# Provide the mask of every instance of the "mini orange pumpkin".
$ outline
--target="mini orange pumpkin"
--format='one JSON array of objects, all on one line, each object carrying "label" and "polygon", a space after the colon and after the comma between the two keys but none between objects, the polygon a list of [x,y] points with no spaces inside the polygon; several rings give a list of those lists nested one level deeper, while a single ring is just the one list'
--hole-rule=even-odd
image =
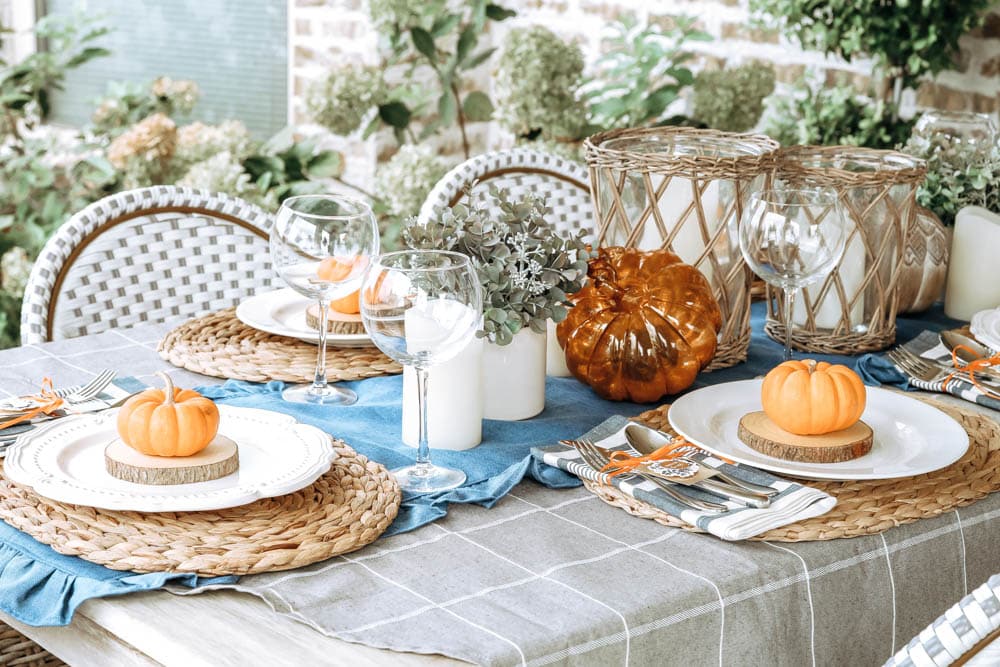
[{"label": "mini orange pumpkin", "polygon": [[765,377],[761,392],[762,405],[767,416],[782,429],[797,435],[819,435],[845,429],[857,422],[864,411],[866,403],[866,389],[859,376],[849,367],[806,359],[786,361],[771,370]]},{"label": "mini orange pumpkin", "polygon": [[175,388],[167,373],[157,373],[166,382],[165,390],[149,389],[128,400],[120,410],[117,420],[117,428],[123,442],[142,453],[154,456],[174,457],[191,456],[206,448],[217,433],[220,419],[218,407],[210,400],[191,390]]},{"label": "mini orange pumpkin", "polygon": [[572,374],[606,399],[650,402],[690,387],[699,372],[714,357],[722,315],[708,282],[697,269],[682,262],[678,256],[666,250],[642,251],[631,248],[612,247],[600,249],[597,257],[589,261],[589,282],[571,298],[575,304],[557,328],[558,341],[565,351],[567,366]]},{"label": "mini orange pumpkin", "polygon": [[360,290],[357,290],[344,297],[331,301],[330,306],[331,310],[344,314],[360,314]]}]

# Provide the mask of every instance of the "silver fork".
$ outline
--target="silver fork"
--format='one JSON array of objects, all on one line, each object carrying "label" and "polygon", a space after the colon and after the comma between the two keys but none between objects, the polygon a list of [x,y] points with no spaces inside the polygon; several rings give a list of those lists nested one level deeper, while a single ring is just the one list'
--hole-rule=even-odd
[{"label": "silver fork", "polygon": [[[936,383],[944,380],[950,375],[955,374],[964,379],[969,380],[968,372],[925,359],[900,346],[895,348],[887,353],[887,357],[904,373],[915,379],[930,383]],[[1000,383],[977,375],[977,381],[991,389],[1000,390]]]},{"label": "silver fork", "polygon": [[78,388],[71,388],[54,391],[56,395],[70,403],[76,403],[92,399],[98,395],[113,381],[116,376],[116,372],[110,369],[106,369],[102,371],[89,382]]},{"label": "silver fork", "polygon": [[[720,513],[729,509],[724,505],[690,498],[676,491],[668,482],[652,476],[636,473],[627,477],[637,476],[644,480],[652,482],[674,500],[684,506],[697,511]],[[610,458],[593,443],[588,440],[565,440],[560,442],[576,449],[588,465],[598,472],[610,462]]]}]

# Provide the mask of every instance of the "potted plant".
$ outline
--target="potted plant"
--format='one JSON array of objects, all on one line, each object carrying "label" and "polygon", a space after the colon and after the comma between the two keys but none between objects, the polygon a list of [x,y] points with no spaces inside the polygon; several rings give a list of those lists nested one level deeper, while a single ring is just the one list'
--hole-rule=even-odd
[{"label": "potted plant", "polygon": [[459,204],[436,220],[423,225],[411,220],[403,230],[402,239],[411,248],[455,250],[470,257],[478,273],[483,289],[483,325],[477,336],[485,340],[482,369],[484,381],[484,417],[496,419],[524,419],[538,414],[544,407],[547,320],[563,321],[571,304],[569,295],[579,290],[586,278],[589,253],[586,245],[579,238],[565,239],[557,235],[544,219],[549,212],[542,198],[531,194],[516,199],[504,190],[492,189],[485,199]]}]

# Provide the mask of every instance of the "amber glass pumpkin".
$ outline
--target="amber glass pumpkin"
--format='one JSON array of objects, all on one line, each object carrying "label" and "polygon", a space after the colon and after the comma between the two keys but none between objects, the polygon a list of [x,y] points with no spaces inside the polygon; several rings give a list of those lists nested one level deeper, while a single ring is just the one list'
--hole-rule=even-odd
[{"label": "amber glass pumpkin", "polygon": [[857,422],[864,411],[866,403],[866,389],[860,377],[849,367],[806,359],[786,361],[771,370],[765,377],[761,392],[762,406],[768,417],[778,426],[788,432],[799,435],[819,435],[846,429]]},{"label": "amber glass pumpkin", "polygon": [[120,410],[117,421],[118,434],[126,444],[140,452],[151,456],[178,457],[193,455],[207,447],[217,434],[220,419],[219,410],[213,402],[192,390],[175,388],[167,373],[159,373],[166,385],[165,390],[149,389],[128,400]]},{"label": "amber glass pumpkin", "polygon": [[697,269],[682,262],[677,255],[665,250],[645,251],[630,248],[610,247],[601,249],[589,265],[589,281],[573,298],[574,304],[567,317],[557,328],[558,340],[565,351],[567,366],[572,374],[606,399],[650,402],[685,389],[693,383],[698,373],[715,356],[721,313],[708,282]]}]

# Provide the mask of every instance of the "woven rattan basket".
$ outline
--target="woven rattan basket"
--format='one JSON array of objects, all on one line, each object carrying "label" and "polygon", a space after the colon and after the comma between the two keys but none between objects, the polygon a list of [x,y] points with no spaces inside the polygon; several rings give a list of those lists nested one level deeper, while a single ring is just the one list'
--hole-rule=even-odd
[{"label": "woven rattan basket", "polygon": [[[802,146],[783,149],[778,154],[779,165],[774,187],[828,187],[836,190],[850,229],[843,258],[837,268],[824,280],[801,290],[793,310],[792,344],[796,349],[833,354],[853,354],[889,347],[895,340],[897,310],[907,233],[914,221],[916,187],[924,178],[927,169],[923,162],[902,153],[847,146],[816,147]],[[768,305],[767,333],[779,341],[785,341],[784,306],[781,292],[769,286],[767,291]]]},{"label": "woven rattan basket", "polygon": [[767,137],[676,127],[615,130],[591,136],[584,144],[590,172],[591,192],[597,215],[599,246],[624,246],[645,249],[667,248],[700,270],[710,282],[721,309],[723,319],[718,350],[708,369],[724,368],[745,360],[750,339],[749,316],[751,274],[741,255],[735,230],[750,193],[763,187],[775,167],[778,144]]}]

